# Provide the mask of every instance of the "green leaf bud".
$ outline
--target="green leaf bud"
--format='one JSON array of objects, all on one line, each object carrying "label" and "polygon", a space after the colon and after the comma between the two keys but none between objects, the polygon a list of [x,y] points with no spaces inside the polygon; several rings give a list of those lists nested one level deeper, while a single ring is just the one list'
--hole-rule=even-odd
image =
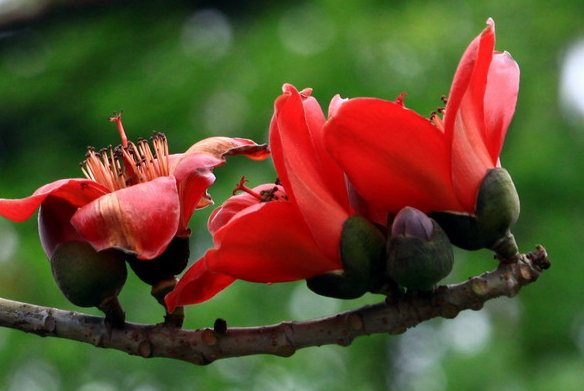
[{"label": "green leaf bud", "polygon": [[316,293],[325,296],[343,299],[352,299],[360,297],[365,293],[374,289],[384,282],[384,267],[385,239],[380,230],[364,218],[358,215],[352,215],[344,222],[341,236],[340,253],[343,266],[343,270],[335,271],[307,280],[308,287]]}]

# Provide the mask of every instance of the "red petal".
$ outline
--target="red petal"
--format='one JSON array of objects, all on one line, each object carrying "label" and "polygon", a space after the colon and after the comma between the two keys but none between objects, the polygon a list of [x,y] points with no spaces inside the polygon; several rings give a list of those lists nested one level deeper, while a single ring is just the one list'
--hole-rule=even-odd
[{"label": "red petal", "polygon": [[176,287],[165,298],[166,305],[169,312],[173,312],[177,306],[181,306],[200,303],[210,299],[236,280],[232,277],[212,272],[208,269],[205,256],[191,266],[179,281]]},{"label": "red petal", "polygon": [[500,154],[507,130],[515,111],[519,86],[520,69],[509,53],[505,52],[494,55],[489,70],[485,95],[484,102],[486,133],[486,146],[495,167]]},{"label": "red petal", "polygon": [[1,215],[13,221],[20,222],[27,220],[44,201],[48,196],[52,196],[63,199],[75,207],[80,207],[109,192],[106,188],[91,180],[85,179],[62,179],[43,186],[36,190],[30,197],[22,199],[0,199],[0,215]]},{"label": "red petal", "polygon": [[70,221],[83,237],[98,251],[113,247],[137,254],[139,259],[153,259],[161,254],[175,235],[178,227],[180,214],[180,207],[175,178],[171,177],[162,177],[143,183],[108,194],[97,199],[78,210]]},{"label": "red petal", "polygon": [[[205,258],[211,271],[254,282],[271,283],[307,279],[342,267],[339,257],[329,258],[319,249],[296,206],[292,202],[280,201],[272,201],[254,205],[245,209],[232,218],[227,225],[217,231],[214,237],[216,248],[207,252]],[[338,241],[335,246],[341,246]]]},{"label": "red petal", "polygon": [[[454,78],[450,97],[446,107],[445,124],[446,133],[452,136],[452,177],[454,189],[466,212],[474,212],[478,190],[488,169],[494,167],[496,164],[504,136],[503,124],[507,125],[514,110],[515,98],[504,97],[501,103],[487,103],[487,98],[499,100],[499,93],[513,94],[513,86],[501,87],[500,83],[510,75],[496,75],[498,69],[504,68],[506,74],[510,64],[500,64],[500,59],[496,60],[493,70],[493,80],[495,84],[489,88],[489,96],[487,96],[487,84],[492,63],[495,39],[494,22],[489,18],[488,26],[479,37],[475,38],[464,53]],[[488,119],[487,115],[493,115],[492,109],[505,111],[500,115],[495,115],[495,119]],[[509,104],[512,100],[513,106],[511,110],[501,108],[501,104]],[[494,126],[498,129],[489,128]]]},{"label": "red petal", "polygon": [[[345,189],[333,184],[339,182],[338,178],[330,180],[323,180],[326,175],[338,175],[334,173],[324,173],[320,164],[319,156],[312,137],[301,96],[291,85],[284,86],[285,93],[276,100],[275,107],[275,112],[270,129],[270,143],[276,170],[287,193],[297,204],[315,240],[329,258],[338,257],[338,243],[340,239],[342,224],[349,215],[348,202]],[[310,107],[310,124],[316,126],[317,119],[314,109],[313,103],[308,103]],[[344,197],[345,201],[340,204],[338,200]]]},{"label": "red petal", "polygon": [[172,173],[176,179],[178,188],[181,208],[181,214],[179,226],[179,233],[187,230],[188,223],[195,209],[212,204],[212,201],[207,199],[207,189],[215,182],[215,177],[212,171],[213,167],[223,164],[224,160],[218,159],[212,156],[201,154],[185,154],[176,165]]},{"label": "red petal", "polygon": [[265,159],[269,154],[267,146],[257,144],[251,140],[235,138],[219,137],[213,137],[199,141],[188,149],[183,155],[171,155],[169,161],[171,174],[176,178],[181,202],[181,215],[179,233],[187,230],[187,226],[194,210],[212,204],[206,192],[215,179],[211,169],[225,163],[225,156],[245,155],[252,159],[257,160]]},{"label": "red petal", "polygon": [[50,259],[55,248],[60,244],[69,241],[85,241],[72,226],[70,221],[73,215],[79,209],[64,199],[52,196],[48,196],[41,205],[38,217],[38,224],[39,234],[42,246],[46,255]]},{"label": "red petal", "polygon": [[[258,198],[248,193],[241,193],[226,200],[219,208],[215,209],[209,218],[208,225],[209,230],[213,236],[217,231],[228,223],[235,216],[244,209],[257,204],[260,202]],[[274,194],[280,197],[286,195],[282,187],[271,184],[265,184],[254,188],[253,191],[257,194],[263,191],[277,188],[278,192]]]},{"label": "red petal", "polygon": [[396,213],[405,206],[412,206],[425,212],[447,210],[461,210],[452,188],[450,172],[450,150],[445,135],[435,127],[426,119],[396,103],[370,98],[350,99],[342,105],[325,126],[325,141],[332,155],[343,169],[359,194],[375,208],[381,208],[392,213]]},{"label": "red petal", "polygon": [[459,111],[466,111],[466,125],[469,126],[469,131],[478,132],[482,138],[484,134],[483,105],[489,67],[492,59],[495,40],[494,22],[489,18],[487,28],[477,37],[471,43],[464,52],[455,74],[448,99],[444,121],[446,133],[451,137],[455,137],[454,128]]}]

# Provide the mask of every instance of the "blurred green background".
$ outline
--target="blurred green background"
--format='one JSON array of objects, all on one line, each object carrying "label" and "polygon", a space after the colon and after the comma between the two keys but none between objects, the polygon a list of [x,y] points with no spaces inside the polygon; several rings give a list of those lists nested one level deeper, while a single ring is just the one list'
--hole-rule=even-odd
[{"label": "blurred green background", "polygon": [[[274,100],[286,81],[300,88],[311,87],[325,110],[335,93],[344,97],[373,96],[391,99],[407,91],[406,104],[426,116],[441,104],[440,95],[447,94],[457,62],[466,46],[484,27],[488,16],[497,22],[497,49],[510,51],[521,67],[521,85],[516,115],[508,133],[501,160],[513,176],[522,201],[522,214],[514,232],[522,251],[531,251],[536,243],[545,245],[553,262],[552,268],[515,298],[490,301],[480,312],[463,312],[456,319],[427,322],[401,336],[377,335],[356,340],[350,348],[331,346],[301,350],[291,358],[257,357],[223,360],[202,368],[169,359],[144,359],[56,338],[43,339],[14,330],[0,329],[0,390],[160,391],[165,390],[393,390],[397,391],[494,390],[500,391],[581,390],[584,373],[584,264],[579,246],[584,238],[584,25],[584,4],[578,0],[554,3],[536,0],[474,2],[350,0],[290,1],[68,1],[0,0],[0,197],[19,198],[56,179],[79,176],[86,145],[101,147],[119,142],[114,126],[105,120],[114,111],[124,110],[124,123],[129,137],[149,136],[152,130],[166,132],[172,152],[181,152],[201,138],[216,135],[241,136],[265,143]],[[378,295],[345,302],[315,296],[300,282],[267,286],[239,281],[209,302],[188,308],[186,328],[208,327],[219,316],[233,326],[250,326],[318,317],[382,300]],[[80,310],[65,300],[53,281],[32,219],[19,225],[0,219],[0,297],[65,309]],[[257,163],[237,156],[216,170],[218,180],[210,191],[218,205],[226,199],[242,174],[254,185],[275,179],[270,161]],[[149,323],[161,322],[162,310],[149,295],[149,287],[131,276],[121,296],[129,321]],[[460,281],[496,266],[489,252],[456,252],[456,267],[448,282]],[[212,207],[194,213],[193,262],[212,243],[204,225]]]}]

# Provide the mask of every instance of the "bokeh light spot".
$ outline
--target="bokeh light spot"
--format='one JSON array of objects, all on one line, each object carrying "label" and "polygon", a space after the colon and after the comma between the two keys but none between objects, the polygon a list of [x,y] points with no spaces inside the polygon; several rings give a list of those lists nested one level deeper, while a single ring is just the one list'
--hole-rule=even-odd
[{"label": "bokeh light spot", "polygon": [[292,52],[298,54],[307,56],[316,54],[328,48],[332,43],[336,34],[335,25],[326,12],[319,7],[313,4],[304,4],[291,9],[285,13],[280,22],[279,29],[279,35],[285,47]]},{"label": "bokeh light spot", "polygon": [[573,120],[575,119],[584,120],[584,40],[580,40],[569,47],[563,59],[561,68],[560,93],[560,99],[562,103],[562,108],[569,118]]},{"label": "bokeh light spot", "polygon": [[213,63],[226,55],[231,46],[232,40],[232,27],[229,21],[225,15],[219,11],[214,9],[204,9],[193,14],[184,24],[182,34],[182,45],[185,52],[194,58],[197,62],[206,63]]}]

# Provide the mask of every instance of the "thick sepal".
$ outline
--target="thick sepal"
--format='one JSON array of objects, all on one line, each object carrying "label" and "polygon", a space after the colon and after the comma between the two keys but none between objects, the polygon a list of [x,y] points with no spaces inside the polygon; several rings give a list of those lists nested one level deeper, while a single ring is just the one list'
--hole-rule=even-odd
[{"label": "thick sepal", "polygon": [[138,259],[134,256],[128,255],[126,257],[131,268],[134,272],[141,280],[150,285],[155,285],[161,281],[172,279],[186,268],[190,254],[189,238],[174,237],[164,252],[159,256],[153,259],[145,260]]},{"label": "thick sepal", "polygon": [[307,280],[307,285],[311,290],[320,295],[342,299],[352,299],[360,297],[366,292],[374,290],[384,282],[384,269],[385,239],[379,230],[364,218],[358,215],[351,215],[344,223],[341,238],[341,255],[343,270],[334,271]]},{"label": "thick sepal", "polygon": [[482,248],[492,248],[501,258],[511,258],[519,251],[510,232],[510,227],[517,221],[520,210],[519,198],[511,177],[504,168],[495,168],[488,171],[479,190],[475,211],[475,215],[460,214],[449,212],[435,212],[428,215],[436,220],[448,235],[453,244],[466,250],[476,250]]},{"label": "thick sepal", "polygon": [[447,235],[435,221],[427,219],[432,222],[432,232],[429,239],[408,235],[398,235],[389,238],[387,246],[387,274],[402,287],[415,290],[431,290],[434,285],[448,275],[452,270],[454,258],[452,247]]},{"label": "thick sepal", "polygon": [[67,299],[74,304],[81,307],[97,307],[106,313],[106,320],[111,324],[117,326],[123,324],[125,316],[119,304],[117,297],[126,281],[127,273],[124,255],[121,251],[112,249],[96,252],[89,243],[80,241],[68,241],[57,246],[50,260],[53,276],[58,286]]}]

